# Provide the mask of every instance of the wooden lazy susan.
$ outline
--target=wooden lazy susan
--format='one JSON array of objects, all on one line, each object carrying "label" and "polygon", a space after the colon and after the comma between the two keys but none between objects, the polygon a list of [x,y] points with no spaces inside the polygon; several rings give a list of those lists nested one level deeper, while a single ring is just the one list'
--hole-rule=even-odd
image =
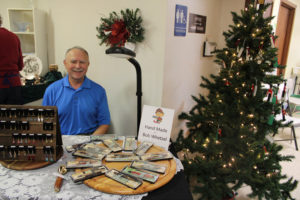
[{"label": "wooden lazy susan", "polygon": [[[107,193],[125,195],[140,194],[152,191],[161,187],[170,181],[174,176],[176,172],[176,163],[174,159],[166,160],[157,161],[154,163],[162,164],[167,166],[165,174],[160,174],[158,180],[154,184],[144,181],[142,185],[136,189],[132,189],[107,177],[104,175],[98,176],[84,181],[84,184],[99,191]],[[102,162],[108,169],[114,169],[121,170],[127,165],[131,165],[131,162],[106,162],[104,158]],[[162,152],[166,151],[162,148],[154,145],[146,153],[153,153]],[[122,141],[118,141],[119,144],[122,145]],[[77,169],[76,172],[81,171],[81,169]]]}]

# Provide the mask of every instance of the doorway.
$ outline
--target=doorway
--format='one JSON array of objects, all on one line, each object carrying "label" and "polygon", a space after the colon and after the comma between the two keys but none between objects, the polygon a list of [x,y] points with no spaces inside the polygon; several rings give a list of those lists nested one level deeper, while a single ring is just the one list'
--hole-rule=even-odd
[{"label": "doorway", "polygon": [[[279,38],[277,38],[275,43],[275,47],[278,48],[278,64],[281,65],[285,66],[287,63],[289,47],[291,36],[292,29],[294,18],[296,5],[295,5],[291,3],[286,0],[281,0],[278,15],[278,17],[276,29],[276,33],[275,35]],[[285,71],[284,69],[277,69],[277,75],[284,75]]]}]

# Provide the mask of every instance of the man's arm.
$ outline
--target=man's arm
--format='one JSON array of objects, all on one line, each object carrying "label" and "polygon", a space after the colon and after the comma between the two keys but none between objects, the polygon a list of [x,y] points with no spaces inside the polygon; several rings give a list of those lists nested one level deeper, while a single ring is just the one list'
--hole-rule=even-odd
[{"label": "man's arm", "polygon": [[93,133],[92,135],[101,135],[107,133],[108,129],[109,129],[109,125],[100,125]]}]

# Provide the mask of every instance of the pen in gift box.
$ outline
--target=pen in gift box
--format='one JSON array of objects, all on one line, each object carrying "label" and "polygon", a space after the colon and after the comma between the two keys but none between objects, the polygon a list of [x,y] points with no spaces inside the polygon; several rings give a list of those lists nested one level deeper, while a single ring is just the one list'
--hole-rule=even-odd
[{"label": "pen in gift box", "polygon": [[118,152],[122,150],[121,146],[114,140],[112,139],[107,138],[109,139],[103,139],[102,142],[109,148],[114,152]]},{"label": "pen in gift box", "polygon": [[87,159],[80,159],[82,160],[77,160],[67,161],[66,166],[67,169],[83,168],[87,168],[92,167],[92,168],[101,166],[102,164],[102,162],[97,160]]},{"label": "pen in gift box", "polygon": [[129,175],[121,172],[115,169],[110,169],[104,174],[111,179],[112,179],[128,187],[133,189],[137,189],[138,187],[142,185],[142,181],[139,179]]},{"label": "pen in gift box", "polygon": [[78,172],[75,173],[71,175],[72,180],[76,183],[77,182],[83,181],[87,179],[93,178],[94,177],[99,176],[106,173],[107,172],[107,168],[103,165],[98,167],[88,169]]},{"label": "pen in gift box", "polygon": [[141,160],[148,161],[152,161],[165,160],[172,159],[173,157],[173,155],[169,152],[163,152],[161,153],[148,153],[141,156]]},{"label": "pen in gift box", "polygon": [[152,173],[144,171],[140,169],[136,169],[128,166],[125,166],[122,171],[124,173],[141,179],[147,181],[151,183],[155,183],[159,177],[159,175]]},{"label": "pen in gift box", "polygon": [[136,154],[140,156],[144,154],[150,149],[153,144],[152,142],[144,141],[137,147],[137,149],[135,151]]},{"label": "pen in gift box", "polygon": [[141,169],[150,171],[160,173],[165,173],[167,167],[165,166],[167,165],[152,163],[154,162],[142,161],[134,161],[131,163],[131,167],[138,169]]},{"label": "pen in gift box", "polygon": [[123,143],[123,147],[124,151],[134,151],[137,147],[137,142],[134,136],[128,136],[126,137],[125,138]]}]

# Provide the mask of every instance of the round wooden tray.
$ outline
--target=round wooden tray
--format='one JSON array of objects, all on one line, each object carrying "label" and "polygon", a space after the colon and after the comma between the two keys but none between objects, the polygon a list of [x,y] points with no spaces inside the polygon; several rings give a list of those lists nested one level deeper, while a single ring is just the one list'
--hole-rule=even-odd
[{"label": "round wooden tray", "polygon": [[[140,194],[155,190],[156,189],[161,187],[167,183],[172,179],[176,172],[176,163],[174,159],[158,161],[154,162],[158,164],[163,164],[167,166],[165,174],[160,174],[158,179],[156,183],[152,184],[148,182],[144,181],[142,185],[135,190],[127,187],[124,185],[109,178],[104,175],[98,176],[84,181],[84,184],[99,191],[107,193],[125,195]],[[105,159],[102,160],[103,164],[109,169],[113,169],[122,170],[124,166],[132,164],[129,162],[105,162]],[[166,151],[162,148],[157,146],[152,146],[146,153],[153,153]],[[121,144],[122,144],[122,141],[117,141]]]},{"label": "round wooden tray", "polygon": [[[9,169],[20,170],[28,170],[37,169],[56,163],[54,162],[36,161],[0,161],[1,164],[5,167]],[[57,160],[63,155],[63,150],[61,146],[60,145],[57,149],[58,153]]]}]

